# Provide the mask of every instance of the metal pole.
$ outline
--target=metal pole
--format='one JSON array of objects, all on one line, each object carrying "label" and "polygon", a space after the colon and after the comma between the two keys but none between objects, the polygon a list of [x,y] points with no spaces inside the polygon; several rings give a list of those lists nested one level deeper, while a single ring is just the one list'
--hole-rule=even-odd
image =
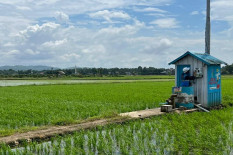
[{"label": "metal pole", "polygon": [[206,109],[202,107],[201,108],[201,104],[196,105],[195,103],[194,107],[195,106],[202,110],[206,112],[211,112]]},{"label": "metal pole", "polygon": [[211,30],[210,15],[210,0],[207,0],[207,5],[206,20],[206,24],[205,39],[205,52],[206,54],[210,54],[210,40]]}]

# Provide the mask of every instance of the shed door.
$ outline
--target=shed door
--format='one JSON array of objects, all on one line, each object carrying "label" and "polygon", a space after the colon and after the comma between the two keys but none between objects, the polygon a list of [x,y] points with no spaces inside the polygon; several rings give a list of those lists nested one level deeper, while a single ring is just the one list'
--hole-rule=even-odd
[{"label": "shed door", "polygon": [[220,105],[218,104],[221,104],[221,70],[220,65],[211,65],[209,66],[208,67],[208,107]]},{"label": "shed door", "polygon": [[188,67],[190,68],[190,65],[177,65],[177,76],[176,74],[177,78],[177,87],[180,87],[181,86],[182,78],[183,68]]}]

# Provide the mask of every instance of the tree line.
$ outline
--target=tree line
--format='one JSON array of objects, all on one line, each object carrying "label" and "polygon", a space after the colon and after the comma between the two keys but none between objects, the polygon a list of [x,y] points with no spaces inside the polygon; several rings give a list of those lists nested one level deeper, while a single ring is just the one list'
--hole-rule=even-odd
[{"label": "tree line", "polygon": [[[11,77],[16,78],[35,77],[35,78],[40,77],[62,77],[66,76],[83,77],[89,77],[100,76],[98,77],[105,76],[109,76],[134,75],[173,75],[175,74],[175,70],[171,68],[169,69],[164,68],[146,67],[142,67],[140,66],[136,68],[84,68],[80,68],[60,69],[55,68],[57,69],[52,68],[48,70],[39,71],[37,70],[15,70],[11,69],[7,70],[0,70],[0,77],[2,78],[6,78]],[[225,75],[233,75],[233,64],[222,67],[222,74]]]},{"label": "tree line", "polygon": [[84,77],[99,76],[111,76],[132,75],[174,75],[175,73],[174,69],[170,68],[170,69],[161,68],[147,67],[143,67],[139,66],[138,68],[81,68],[61,69],[55,69],[51,68],[50,70],[36,71],[38,70],[18,70],[18,71],[10,69],[8,70],[0,70],[0,77],[6,77],[4,78],[11,77],[19,78],[30,77],[51,77],[70,76]]},{"label": "tree line", "polygon": [[227,75],[233,75],[233,64],[232,64],[230,65],[229,65],[222,67],[222,74]]}]

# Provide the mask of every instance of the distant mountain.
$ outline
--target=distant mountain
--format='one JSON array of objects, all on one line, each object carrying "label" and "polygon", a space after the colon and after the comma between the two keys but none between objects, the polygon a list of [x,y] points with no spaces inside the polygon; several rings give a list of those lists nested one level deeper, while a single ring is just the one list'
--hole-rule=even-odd
[{"label": "distant mountain", "polygon": [[11,69],[16,71],[21,70],[35,70],[40,71],[45,70],[49,70],[53,69],[54,70],[59,69],[59,68],[48,66],[44,66],[40,65],[36,66],[27,66],[18,65],[14,66],[0,66],[0,70],[7,70]]}]

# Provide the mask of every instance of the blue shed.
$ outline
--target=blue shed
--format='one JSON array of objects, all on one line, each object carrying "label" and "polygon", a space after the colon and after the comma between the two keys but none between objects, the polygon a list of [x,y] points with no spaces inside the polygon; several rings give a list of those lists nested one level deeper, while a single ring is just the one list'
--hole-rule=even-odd
[{"label": "blue shed", "polygon": [[227,65],[228,64],[206,53],[201,54],[199,53],[193,53],[188,51],[173,61],[169,63],[169,65],[174,64],[175,64],[175,70],[176,68],[175,77],[175,84],[176,88],[178,88],[182,87],[182,77],[183,69],[186,67],[190,69],[190,73],[192,77],[194,77],[190,84],[190,90],[193,90],[193,93],[195,102],[200,104],[204,107],[209,109],[209,108],[220,105],[221,103],[221,64],[223,64]]}]

